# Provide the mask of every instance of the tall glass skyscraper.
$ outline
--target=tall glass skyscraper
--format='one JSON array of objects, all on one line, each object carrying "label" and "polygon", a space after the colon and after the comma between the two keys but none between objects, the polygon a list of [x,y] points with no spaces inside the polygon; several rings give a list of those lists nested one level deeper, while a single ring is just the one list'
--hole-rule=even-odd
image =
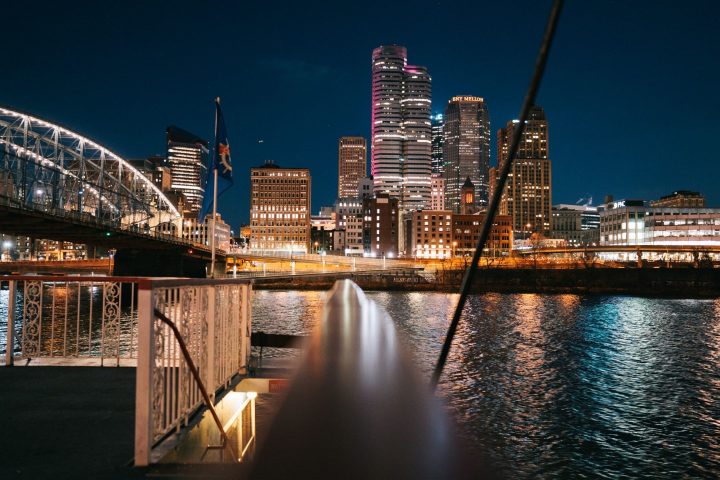
[{"label": "tall glass skyscraper", "polygon": [[460,209],[461,188],[469,177],[475,189],[474,195],[475,203],[474,207],[481,208],[487,204],[488,196],[490,152],[490,122],[487,106],[482,97],[466,96],[455,96],[449,101],[445,111],[444,124],[444,140],[443,157],[445,168],[443,173],[445,180],[445,197],[446,207],[458,213]]},{"label": "tall glass skyscraper", "polygon": [[435,175],[442,175],[444,170],[443,157],[444,136],[443,129],[444,123],[443,118],[443,114],[435,114],[431,118],[432,144],[431,142],[432,174]]},{"label": "tall glass skyscraper", "polygon": [[167,131],[167,150],[166,161],[171,173],[171,189],[181,191],[186,199],[188,210],[195,213],[201,209],[204,195],[208,164],[208,142],[193,134],[175,126],[168,126]]},{"label": "tall glass skyscraper", "polygon": [[429,205],[431,193],[431,140],[432,136],[430,119],[431,107],[431,79],[425,67],[408,65],[406,47],[392,45],[375,48],[372,57],[372,90],[371,161],[375,193],[386,192],[400,200],[400,208],[404,210],[424,208]]}]

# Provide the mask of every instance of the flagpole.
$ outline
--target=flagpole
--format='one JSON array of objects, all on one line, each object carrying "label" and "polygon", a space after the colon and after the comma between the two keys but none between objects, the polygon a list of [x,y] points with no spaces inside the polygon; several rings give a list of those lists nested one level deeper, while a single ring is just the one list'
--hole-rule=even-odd
[{"label": "flagpole", "polygon": [[212,163],[213,167],[214,177],[213,200],[212,228],[211,233],[211,262],[210,277],[215,278],[216,239],[216,223],[217,201],[218,175],[217,166],[214,157],[218,154],[217,150],[218,144],[218,107],[220,103],[220,97],[216,97],[215,128],[215,135],[213,159]]}]

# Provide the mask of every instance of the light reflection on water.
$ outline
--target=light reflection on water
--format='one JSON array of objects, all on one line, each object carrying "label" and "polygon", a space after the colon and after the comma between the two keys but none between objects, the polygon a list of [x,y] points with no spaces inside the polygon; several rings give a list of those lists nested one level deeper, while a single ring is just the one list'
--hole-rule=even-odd
[{"label": "light reflection on water", "polygon": [[[593,477],[672,478],[717,477],[720,466],[720,300],[651,299],[635,297],[520,294],[488,294],[470,297],[438,391],[469,439],[504,465],[509,478]],[[457,294],[402,292],[367,292],[395,321],[400,337],[424,374],[429,378],[457,298]],[[316,322],[325,293],[256,291],[254,302],[254,329],[276,333],[309,334]]]}]

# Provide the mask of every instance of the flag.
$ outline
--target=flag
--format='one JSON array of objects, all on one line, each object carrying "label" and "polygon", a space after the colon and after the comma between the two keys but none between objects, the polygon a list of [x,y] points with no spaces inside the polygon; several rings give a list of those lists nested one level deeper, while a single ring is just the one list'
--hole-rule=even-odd
[{"label": "flag", "polygon": [[[204,221],[207,214],[211,211],[213,202],[225,191],[233,185],[232,172],[232,166],[229,141],[228,142],[226,126],[220,105],[220,100],[218,96],[215,101],[216,107],[215,138],[211,166],[209,170],[208,175],[203,203],[199,218],[200,222]],[[215,195],[214,188],[214,174],[217,170],[217,195]]]}]

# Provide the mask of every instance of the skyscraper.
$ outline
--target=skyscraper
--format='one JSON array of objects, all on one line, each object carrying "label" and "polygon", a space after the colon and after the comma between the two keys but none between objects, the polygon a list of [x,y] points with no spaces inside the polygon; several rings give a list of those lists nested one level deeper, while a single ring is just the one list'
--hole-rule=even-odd
[{"label": "skyscraper", "polygon": [[197,212],[201,209],[204,195],[207,176],[208,142],[189,132],[174,126],[169,126],[166,131],[167,137],[167,151],[166,160],[171,172],[171,188],[180,192],[185,196],[188,209],[192,212]]},{"label": "skyscraper", "polygon": [[340,138],[339,142],[338,163],[338,198],[357,196],[359,181],[366,177],[367,172],[366,163],[366,155],[367,145],[364,137],[358,137],[346,136]]},{"label": "skyscraper", "polygon": [[[548,158],[548,124],[542,107],[534,106],[531,110],[520,142],[518,152],[501,199],[500,214],[511,215],[513,228],[517,238],[527,238],[535,231],[549,236],[552,226],[551,208],[552,200],[551,162]],[[507,123],[507,127],[499,129],[497,138],[499,162],[505,162],[514,134],[514,128],[518,121],[514,120]]]},{"label": "skyscraper", "polygon": [[371,154],[375,193],[386,192],[400,200],[400,208],[404,210],[425,208],[430,201],[431,151],[431,140],[432,136],[430,119],[431,105],[431,79],[425,67],[407,65],[406,47],[392,45],[375,48],[372,57],[372,97]]},{"label": "skyscraper", "polygon": [[488,110],[483,98],[470,96],[455,96],[449,101],[445,111],[443,160],[445,164],[444,175],[446,183],[446,206],[454,212],[459,212],[461,201],[461,190],[466,178],[470,179],[475,188],[475,199],[476,207],[481,207],[487,204],[488,194],[490,151],[490,123]]},{"label": "skyscraper", "polygon": [[431,130],[432,134],[431,153],[432,175],[442,175],[444,169],[443,156],[444,135],[443,130],[444,123],[443,118],[443,114],[436,114],[431,117]]}]

